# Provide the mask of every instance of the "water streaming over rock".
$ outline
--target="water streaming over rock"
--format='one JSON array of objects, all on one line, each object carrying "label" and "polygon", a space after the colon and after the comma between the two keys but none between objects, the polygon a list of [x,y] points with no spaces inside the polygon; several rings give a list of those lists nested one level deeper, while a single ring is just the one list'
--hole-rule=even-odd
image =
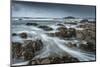
[{"label": "water streaming over rock", "polygon": [[[38,26],[27,26],[23,24],[24,25],[12,25],[12,33],[16,33],[18,34],[22,32],[24,32],[28,34],[28,38],[26,39],[21,38],[18,36],[13,36],[12,38],[12,42],[19,42],[23,43],[23,40],[34,40],[38,39],[42,40],[43,44],[43,49],[40,51],[38,53],[35,57],[32,58],[34,59],[39,58],[43,58],[51,56],[56,56],[71,55],[71,56],[76,58],[80,61],[88,61],[95,60],[95,54],[88,52],[86,52],[78,48],[77,49],[79,42],[80,44],[80,40],[79,40],[75,38],[71,40],[65,40],[58,37],[51,37],[46,34],[47,33],[53,32],[57,32],[58,31],[57,28],[60,27],[55,24],[50,25],[46,25],[49,26],[54,29],[51,31],[46,31],[42,29],[37,27]],[[70,42],[75,43],[77,43],[77,47],[75,48],[71,48],[66,45]],[[19,63],[17,62],[14,63],[17,65],[26,64],[29,62],[27,61],[23,61]],[[74,28],[78,29],[79,28],[76,28],[77,27],[77,25],[75,26],[76,25],[72,26],[73,28],[74,26]],[[66,23],[66,27],[71,27],[69,24],[68,26]],[[16,64],[17,63],[19,64]]]}]

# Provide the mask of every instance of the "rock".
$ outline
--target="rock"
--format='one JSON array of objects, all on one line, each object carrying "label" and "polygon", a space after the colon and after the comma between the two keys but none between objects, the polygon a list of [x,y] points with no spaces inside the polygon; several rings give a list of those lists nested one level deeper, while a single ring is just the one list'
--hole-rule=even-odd
[{"label": "rock", "polygon": [[59,37],[62,38],[67,38],[76,37],[76,30],[74,28],[70,28],[68,29],[65,27],[60,27],[56,30],[59,30],[59,32],[52,33],[48,33],[48,35],[53,36]]},{"label": "rock", "polygon": [[71,56],[64,56],[63,55],[62,60],[64,60],[64,63],[70,63],[74,62],[78,62],[80,61],[76,58]]},{"label": "rock", "polygon": [[55,35],[55,33],[45,33],[48,35],[52,37],[56,36]]},{"label": "rock", "polygon": [[52,64],[65,63],[78,62],[80,61],[77,59],[78,58],[72,57],[68,55],[69,56],[56,57],[50,57],[44,58],[40,59],[42,58],[33,60],[32,59],[29,63],[29,65],[33,65],[44,64]]},{"label": "rock", "polygon": [[17,36],[17,33],[12,33],[12,36]]},{"label": "rock", "polygon": [[31,59],[35,56],[36,52],[37,52],[43,48],[43,44],[41,40],[33,40],[35,41],[29,40],[25,40],[24,43],[25,47],[24,45],[24,53],[23,51],[24,60],[29,60]]},{"label": "rock", "polygon": [[60,26],[62,27],[57,28],[57,30],[62,31],[67,31],[67,28],[64,26]]},{"label": "rock", "polygon": [[43,44],[41,40],[33,40],[35,41],[29,40],[25,40],[23,44],[23,49],[22,53],[21,53],[24,58],[24,60],[31,60],[35,55],[35,53],[43,48]]},{"label": "rock", "polygon": [[76,38],[81,39],[79,40],[84,40],[85,38],[84,34],[81,30],[77,30],[76,33]]},{"label": "rock", "polygon": [[63,24],[56,24],[59,26],[66,26]]},{"label": "rock", "polygon": [[79,45],[80,49],[82,49],[86,51],[93,52],[97,51],[96,50],[96,48],[95,44],[94,44],[91,42],[87,42],[87,44],[81,44]]},{"label": "rock", "polygon": [[88,22],[88,19],[84,19],[79,22],[82,23]]},{"label": "rock", "polygon": [[26,51],[26,49],[23,53],[24,60],[30,60],[34,57],[34,53],[31,51]]},{"label": "rock", "polygon": [[41,28],[46,31],[49,31],[53,30],[51,27],[47,26],[40,26],[37,28]]},{"label": "rock", "polygon": [[96,26],[96,24],[94,23],[83,23],[78,26],[76,27],[81,28],[92,30],[95,30]]},{"label": "rock", "polygon": [[27,26],[37,26],[39,24],[35,23],[26,23]]},{"label": "rock", "polygon": [[43,48],[43,44],[41,40],[31,41],[33,40],[27,40],[23,42],[27,43],[26,44],[25,49],[29,50],[30,51],[35,52],[41,50]]},{"label": "rock", "polygon": [[[95,33],[96,30],[94,25],[94,27],[91,25],[87,25],[90,27],[84,28],[84,30],[77,30],[76,33],[76,37],[79,39],[87,41],[94,40],[95,42],[96,38],[96,31]],[[91,28],[91,26],[92,26],[92,27]]]},{"label": "rock", "polygon": [[69,33],[70,31],[71,35],[76,37],[76,29],[72,28],[69,28]]},{"label": "rock", "polygon": [[43,42],[40,40],[36,40],[36,49],[37,51],[42,49],[43,47]]},{"label": "rock", "polygon": [[25,40],[23,44],[18,42],[13,42],[12,45],[12,55],[13,59],[15,56],[17,58],[24,57],[24,60],[30,60],[35,56],[36,52],[40,51],[43,47],[43,45],[42,41],[37,39],[38,40],[31,41],[33,40]]},{"label": "rock", "polygon": [[29,61],[28,65],[35,65],[36,64],[36,60],[33,60]]},{"label": "rock", "polygon": [[36,65],[41,64],[41,59],[34,59],[36,60],[31,60],[29,63],[29,65]]},{"label": "rock", "polygon": [[17,42],[12,42],[12,48],[11,46],[12,50],[12,55],[13,59],[14,57],[18,58],[22,56],[22,54],[23,48],[21,43]]},{"label": "rock", "polygon": [[51,64],[52,62],[53,64],[56,63],[69,63],[74,62],[78,62],[80,61],[76,58],[69,56],[64,56],[60,57],[56,57],[52,58]]},{"label": "rock", "polygon": [[23,32],[18,35],[22,38],[27,38],[28,36],[26,32]]},{"label": "rock", "polygon": [[59,32],[55,32],[55,35],[61,37],[67,37],[67,28],[65,27],[60,27],[56,30],[59,30]]},{"label": "rock", "polygon": [[75,19],[75,17],[71,16],[67,16],[69,17],[64,17],[64,19]]},{"label": "rock", "polygon": [[73,44],[70,42],[66,45],[71,48],[76,47],[77,47],[77,44]]},{"label": "rock", "polygon": [[72,28],[69,28],[69,34],[70,32],[69,36],[72,37],[76,37],[76,29]]},{"label": "rock", "polygon": [[91,51],[95,52],[96,50],[96,45],[91,42],[87,42],[88,45],[87,46],[88,50]]},{"label": "rock", "polygon": [[50,61],[47,57],[45,60],[44,58],[41,62],[41,64],[50,64]]},{"label": "rock", "polygon": [[61,63],[61,61],[62,61],[60,57],[55,57],[53,58],[51,63]]},{"label": "rock", "polygon": [[24,19],[20,18],[18,20],[20,21]]},{"label": "rock", "polygon": [[57,29],[61,32],[55,33],[58,35],[59,33],[60,37],[76,37],[76,30],[74,28],[70,28],[68,29],[65,27],[61,27]]}]

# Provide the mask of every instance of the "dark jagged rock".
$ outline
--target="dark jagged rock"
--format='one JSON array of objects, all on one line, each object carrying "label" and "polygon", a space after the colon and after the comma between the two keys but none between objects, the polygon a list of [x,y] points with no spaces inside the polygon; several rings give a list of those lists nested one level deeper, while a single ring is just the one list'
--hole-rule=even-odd
[{"label": "dark jagged rock", "polygon": [[63,59],[65,63],[70,63],[74,62],[78,62],[80,61],[76,58],[71,56],[63,56],[62,61]]},{"label": "dark jagged rock", "polygon": [[77,47],[77,44],[73,44],[70,42],[65,46],[71,47],[69,48]]},{"label": "dark jagged rock", "polygon": [[29,60],[33,58],[35,55],[35,53],[43,48],[43,44],[41,40],[31,41],[33,40],[26,40],[25,42],[24,40],[25,46],[24,47],[24,51],[23,55],[25,60]]},{"label": "dark jagged rock", "polygon": [[28,23],[25,25],[30,26],[37,26],[39,24],[35,23]]},{"label": "dark jagged rock", "polygon": [[89,23],[96,23],[96,21],[89,21]]},{"label": "dark jagged rock", "polygon": [[84,30],[77,30],[76,33],[77,36],[76,37],[80,39],[88,41],[91,40],[95,40],[96,38],[96,32],[94,31],[96,31],[94,23],[93,25],[89,24],[90,25],[83,25],[85,26]]},{"label": "dark jagged rock", "polygon": [[60,27],[56,30],[59,30],[59,32],[55,32],[55,35],[59,37],[67,37],[68,31],[66,27]]},{"label": "dark jagged rock", "polygon": [[52,37],[56,36],[55,35],[55,33],[45,33],[48,35]]},{"label": "dark jagged rock", "polygon": [[28,36],[26,32],[23,32],[18,35],[22,38],[27,38]]},{"label": "dark jagged rock", "polygon": [[61,57],[50,57],[44,58],[40,59],[42,58],[33,60],[32,59],[29,63],[29,65],[33,65],[44,64],[50,64],[63,63],[69,63],[74,62],[78,62],[80,61],[76,58],[69,56],[63,56]]},{"label": "dark jagged rock", "polygon": [[57,28],[57,30],[62,31],[67,31],[67,28],[64,26],[60,26],[62,27]]},{"label": "dark jagged rock", "polygon": [[73,28],[69,28],[69,30],[70,34],[68,34],[72,37],[76,37],[76,30]]},{"label": "dark jagged rock", "polygon": [[35,53],[43,48],[43,44],[41,40],[34,40],[36,41],[29,40],[25,40],[23,44],[22,44],[18,42],[13,42],[12,45],[12,55],[13,59],[15,56],[17,58],[24,57],[24,60],[31,60],[35,55]]},{"label": "dark jagged rock", "polygon": [[28,40],[24,41],[26,44],[25,49],[26,49],[33,52],[38,51],[43,48],[43,44],[41,40],[31,41],[33,40]]},{"label": "dark jagged rock", "polygon": [[66,26],[63,24],[56,24],[59,26]]},{"label": "dark jagged rock", "polygon": [[31,51],[24,50],[26,51],[23,52],[24,60],[30,60],[34,57],[34,53]]},{"label": "dark jagged rock", "polygon": [[40,26],[37,28],[41,28],[46,31],[49,31],[53,30],[51,27],[47,26]]},{"label": "dark jagged rock", "polygon": [[86,51],[95,52],[96,51],[96,47],[95,44],[94,44],[91,42],[87,42],[87,44],[80,44],[80,46],[79,47],[84,50]]},{"label": "dark jagged rock", "polygon": [[75,17],[71,16],[67,16],[69,17],[64,17],[64,19],[75,19]]},{"label": "dark jagged rock", "polygon": [[82,23],[88,22],[88,19],[84,19],[79,22]]},{"label": "dark jagged rock", "polygon": [[74,28],[70,28],[68,29],[65,27],[60,27],[56,30],[59,30],[59,32],[51,33],[46,33],[50,36],[54,36],[62,38],[67,38],[76,37],[76,30]]},{"label": "dark jagged rock", "polygon": [[87,46],[89,51],[91,51],[95,52],[96,50],[96,45],[91,42],[87,42],[88,45]]},{"label": "dark jagged rock", "polygon": [[22,44],[18,42],[12,42],[12,55],[13,59],[14,57],[18,58],[22,56],[22,50],[23,52]]},{"label": "dark jagged rock", "polygon": [[17,36],[17,33],[12,33],[12,36]]},{"label": "dark jagged rock", "polygon": [[41,64],[50,64],[50,60],[47,58],[43,60],[41,60]]},{"label": "dark jagged rock", "polygon": [[76,37],[76,30],[74,28],[70,28],[68,29],[64,27],[61,27],[57,29],[61,32],[55,33],[58,34],[62,37]]}]

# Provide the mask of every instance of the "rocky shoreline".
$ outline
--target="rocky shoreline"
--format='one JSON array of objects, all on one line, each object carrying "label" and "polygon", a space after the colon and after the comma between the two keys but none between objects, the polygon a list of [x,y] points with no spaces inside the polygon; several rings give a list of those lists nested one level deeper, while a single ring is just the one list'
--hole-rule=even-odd
[{"label": "rocky shoreline", "polygon": [[[79,62],[79,59],[76,58],[71,56],[72,55],[68,55],[59,57],[50,57],[42,58],[34,59],[33,61],[33,59],[37,54],[38,56],[38,52],[42,50],[44,46],[44,44],[42,40],[41,39],[38,39],[34,40],[26,40],[22,41],[25,43],[16,42],[12,42],[11,50],[12,52],[12,58],[21,58],[25,60],[25,61],[29,61],[29,63],[27,64],[31,65],[46,64],[51,64],[62,63],[66,63]],[[83,50],[88,52],[92,52],[96,53],[96,30],[95,23],[82,23],[76,27],[79,28],[83,28],[83,30],[78,30],[75,28],[68,28],[63,24],[57,24],[59,27],[55,30],[58,30],[58,32],[50,33],[44,33],[47,35],[51,37],[57,37],[63,39],[67,38],[71,39],[72,38],[76,38],[80,40],[81,41],[85,40],[83,41],[87,42],[85,44],[81,43],[80,43],[78,47],[77,44],[78,43],[71,43],[70,41],[69,45],[68,43],[66,47],[73,48],[75,48]],[[34,26],[34,25],[41,29],[45,30],[46,31],[51,31],[54,29],[48,26],[39,26],[39,25],[35,23],[34,24],[30,23],[32,24],[27,23],[26,25],[29,26]],[[21,32],[23,33],[12,33],[12,36],[19,36],[23,39],[27,39],[28,38],[28,34],[25,32]]]}]

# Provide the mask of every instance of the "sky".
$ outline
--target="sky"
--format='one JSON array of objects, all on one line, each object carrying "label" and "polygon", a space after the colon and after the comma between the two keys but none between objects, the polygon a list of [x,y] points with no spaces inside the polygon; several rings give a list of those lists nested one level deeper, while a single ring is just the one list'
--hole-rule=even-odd
[{"label": "sky", "polygon": [[60,18],[70,16],[76,17],[81,18],[79,17],[84,18],[95,18],[95,14],[96,10],[95,11],[95,6],[78,5],[66,4],[61,4],[47,3],[33,2],[18,1],[12,1],[12,17],[47,17]]}]

